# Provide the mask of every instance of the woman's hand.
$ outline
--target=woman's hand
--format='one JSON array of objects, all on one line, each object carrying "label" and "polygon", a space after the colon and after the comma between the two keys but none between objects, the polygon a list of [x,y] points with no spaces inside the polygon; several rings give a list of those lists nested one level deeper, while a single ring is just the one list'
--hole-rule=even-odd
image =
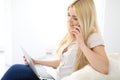
[{"label": "woman's hand", "polygon": [[82,28],[81,30],[80,26],[74,26],[74,30],[71,32],[75,35],[76,39],[76,40],[80,46],[81,48],[85,43],[84,42],[84,38]]},{"label": "woman's hand", "polygon": [[[28,62],[25,56],[23,56],[23,59],[26,65],[27,64],[28,66]],[[32,58],[31,58],[34,64],[38,64],[38,61]]]},{"label": "woman's hand", "polygon": [[27,58],[26,60],[25,56],[23,56],[24,63],[27,65],[28,65]]}]

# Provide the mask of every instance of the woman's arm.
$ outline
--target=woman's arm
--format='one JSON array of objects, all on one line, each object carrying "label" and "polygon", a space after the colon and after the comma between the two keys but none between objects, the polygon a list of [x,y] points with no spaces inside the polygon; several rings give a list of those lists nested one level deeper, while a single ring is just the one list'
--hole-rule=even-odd
[{"label": "woman's arm", "polygon": [[60,59],[52,60],[36,60],[32,59],[35,64],[38,64],[51,67],[56,68],[58,67],[60,63]]},{"label": "woman's arm", "polygon": [[91,49],[89,49],[86,45],[82,45],[81,49],[88,60],[91,66],[96,70],[104,74],[108,74],[109,67],[107,66],[109,66],[109,62],[107,57],[106,54],[105,49],[104,51],[104,46],[100,45],[102,46],[97,46]]},{"label": "woman's arm", "polygon": [[93,49],[89,48],[87,48],[89,47],[85,44],[83,34],[84,36],[83,32],[80,27],[76,26],[75,25],[75,30],[74,28],[73,33],[75,36],[80,48],[86,57],[92,67],[96,70],[102,73],[107,74],[108,72],[109,67],[107,66],[109,66],[109,62],[107,57],[106,54],[105,50],[103,45],[99,45],[92,48]]},{"label": "woman's arm", "polygon": [[[58,67],[60,63],[60,59],[52,60],[37,60],[32,58],[34,64],[38,64],[51,67],[56,68]],[[25,64],[29,64],[28,63],[26,59],[24,55],[23,57]]]}]

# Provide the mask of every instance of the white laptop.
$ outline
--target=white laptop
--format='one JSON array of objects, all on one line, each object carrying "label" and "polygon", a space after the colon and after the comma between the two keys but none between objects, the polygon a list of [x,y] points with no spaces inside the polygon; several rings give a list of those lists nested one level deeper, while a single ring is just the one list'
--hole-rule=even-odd
[{"label": "white laptop", "polygon": [[38,77],[40,80],[59,80],[59,79],[56,72],[53,68],[49,67],[47,67],[40,65],[35,65],[32,60],[31,58],[27,53],[23,47],[21,47],[22,50],[24,55],[27,60],[28,64],[33,71]]}]

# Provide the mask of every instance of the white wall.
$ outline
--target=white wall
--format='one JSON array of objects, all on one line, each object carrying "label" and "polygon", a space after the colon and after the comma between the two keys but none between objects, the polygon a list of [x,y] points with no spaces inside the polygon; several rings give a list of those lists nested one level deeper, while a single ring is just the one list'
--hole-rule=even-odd
[{"label": "white wall", "polygon": [[[10,49],[12,50],[10,52],[8,49],[9,53],[6,53],[8,60],[7,59],[7,64],[12,65],[10,64],[17,63],[23,63],[22,57],[23,55],[20,49],[19,45],[22,45],[28,52],[31,56],[36,57],[37,57],[45,53],[46,51],[46,49],[51,49],[49,48],[55,49],[61,39],[65,33],[67,28],[66,27],[66,13],[67,7],[72,0],[67,1],[63,0],[51,0],[53,1],[48,0],[46,4],[46,1],[42,0],[42,3],[41,0],[6,0],[5,3],[6,9],[6,13],[7,17],[6,18],[8,24],[10,24],[5,26],[7,26],[11,29],[9,29],[9,34],[11,38],[8,38],[11,40],[12,37],[12,42],[9,42],[12,44]],[[104,13],[105,1],[103,0],[95,0],[97,12],[98,19],[98,23],[103,33],[104,23]],[[12,36],[11,34],[12,31]]]},{"label": "white wall", "polygon": [[96,8],[97,16],[98,25],[100,30],[103,36],[104,34],[104,23],[105,9],[105,0],[94,0]]},{"label": "white wall", "polygon": [[[5,0],[0,0],[0,50],[5,50],[6,58],[6,63],[10,65],[10,64],[17,63],[21,63],[22,59],[22,53],[20,49],[19,48],[19,44],[22,44],[30,54],[38,56],[41,53],[45,52],[45,49],[48,48],[54,47],[54,49],[62,37],[63,34],[65,34],[66,28],[66,22],[65,18],[66,10],[64,7],[68,7],[66,6],[72,1],[58,0],[51,0],[54,2],[52,2],[48,0],[47,3],[43,0],[43,2],[39,2],[42,0]],[[106,49],[108,53],[116,52],[120,52],[120,46],[119,48],[120,43],[120,39],[119,37],[120,31],[119,33],[120,27],[119,29],[120,23],[119,25],[120,17],[120,4],[119,6],[120,1],[118,0],[95,0],[97,10],[98,20],[99,25],[104,37],[106,45]],[[55,3],[59,3],[57,4],[55,6]],[[48,29],[48,25],[49,27],[50,29]],[[43,5],[45,4],[48,6]],[[52,29],[51,28],[54,28],[54,30]],[[105,6],[105,10],[104,9]],[[105,15],[104,14],[105,11]]]},{"label": "white wall", "polygon": [[106,0],[105,16],[105,20],[104,24],[105,22],[104,33],[104,37],[106,45],[106,49],[108,53],[120,52],[120,34],[119,36],[120,32],[120,3],[119,5],[120,1],[120,0]]},{"label": "white wall", "polygon": [[0,48],[1,52],[5,54],[6,56],[6,61],[5,59],[6,63],[7,65],[7,63],[12,64],[12,57],[14,56],[10,56],[12,53],[12,27],[11,12],[11,1],[9,0],[0,0]]},{"label": "white wall", "polygon": [[4,44],[3,41],[4,43],[4,34],[3,36],[4,32],[4,22],[3,24],[4,20],[3,22],[4,16],[4,4],[3,0],[0,0],[0,52],[2,52]]},{"label": "white wall", "polygon": [[11,0],[12,6],[12,18],[13,24],[12,22],[13,36],[13,60],[12,58],[13,63],[22,63],[22,55],[23,55],[20,48],[21,45],[26,49],[31,56],[35,57],[39,57],[46,52],[46,49],[52,49],[56,48],[56,47],[61,39],[65,33],[67,28],[66,24],[66,20],[67,6],[69,2],[70,1],[58,0],[51,0],[53,1],[48,0],[47,2],[43,0]]}]

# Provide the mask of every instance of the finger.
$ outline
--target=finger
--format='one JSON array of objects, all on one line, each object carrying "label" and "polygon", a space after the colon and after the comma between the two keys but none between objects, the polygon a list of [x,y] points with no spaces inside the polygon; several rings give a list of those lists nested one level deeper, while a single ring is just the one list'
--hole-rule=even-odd
[{"label": "finger", "polygon": [[26,65],[28,65],[28,62],[25,62]]},{"label": "finger", "polygon": [[24,60],[24,63],[28,65],[28,64],[27,60]]},{"label": "finger", "polygon": [[26,59],[27,58],[23,57],[23,60],[26,61]]},{"label": "finger", "polygon": [[84,33],[81,27],[79,27],[75,26],[76,30],[80,31],[78,32],[82,34],[80,35],[84,35]]},{"label": "finger", "polygon": [[81,31],[80,27],[76,26],[74,26],[74,30],[77,30],[78,32],[82,32]]},{"label": "finger", "polygon": [[25,58],[25,56],[22,57]]},{"label": "finger", "polygon": [[77,39],[78,37],[78,32],[74,31],[72,33],[74,34]]},{"label": "finger", "polygon": [[75,29],[71,31],[74,33],[77,34],[81,33],[78,31],[80,30]]},{"label": "finger", "polygon": [[29,63],[27,61],[24,55],[23,57],[24,63],[27,64]]}]

